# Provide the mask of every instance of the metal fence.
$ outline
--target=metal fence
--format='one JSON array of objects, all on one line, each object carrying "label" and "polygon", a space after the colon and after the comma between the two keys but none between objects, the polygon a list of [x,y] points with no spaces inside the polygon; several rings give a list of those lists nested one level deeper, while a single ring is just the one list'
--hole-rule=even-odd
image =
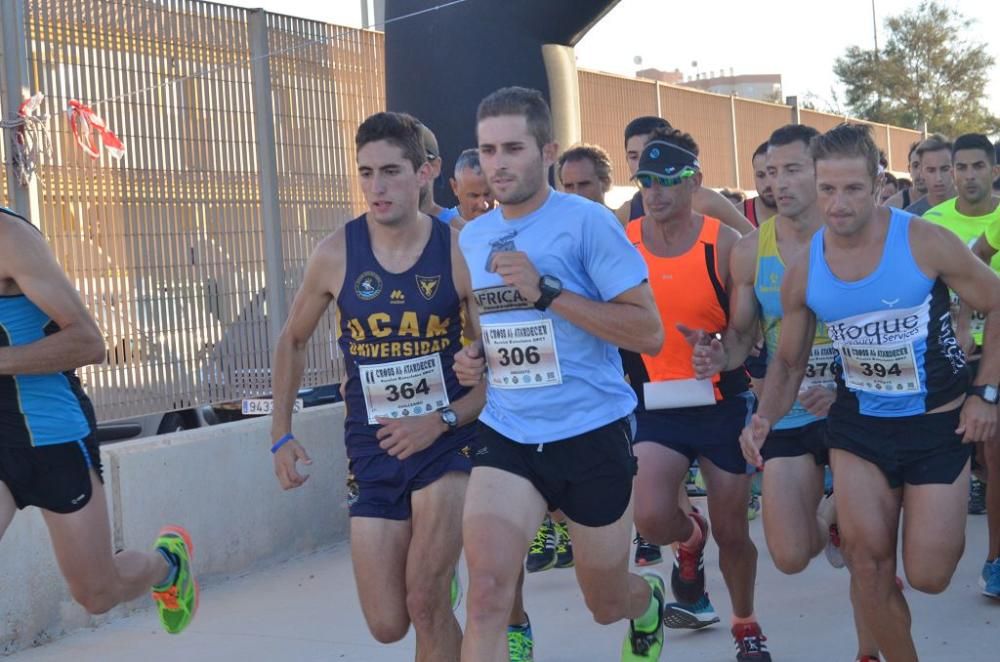
[{"label": "metal fence", "polygon": [[[824,132],[848,118],[841,116],[788,106],[721,95],[645,79],[637,79],[581,70],[579,80],[583,140],[603,145],[612,156],[614,184],[629,185],[623,145],[623,129],[629,120],[640,115],[658,115],[667,119],[675,126],[691,134],[699,144],[706,186],[753,189],[751,158],[756,147],[775,129],[797,119]],[[872,126],[876,143],[886,152],[890,170],[906,171],[908,145],[922,136],[919,131],[865,122]]]},{"label": "metal fence", "polygon": [[[382,34],[189,0],[143,1],[25,0],[24,7],[30,87],[45,93],[54,150],[40,168],[39,225],[107,336],[108,362],[81,371],[102,419],[187,408],[198,404],[231,401],[270,390],[268,327],[284,317],[273,301],[290,298],[300,281],[305,260],[318,240],[354,215],[360,195],[353,166],[352,132],[364,117],[384,107]],[[125,142],[128,152],[123,160],[91,159],[78,148],[61,112],[72,98],[91,104]],[[340,380],[330,314],[309,346],[305,385],[317,385]],[[259,126],[260,114],[273,116],[272,157],[277,179],[269,185],[262,175],[262,152],[269,148]],[[263,63],[271,90],[270,99],[254,99],[254,66]],[[277,265],[267,259],[269,230],[283,250]],[[275,200],[280,214],[273,221],[265,211]],[[266,38],[254,41],[255,26]]]},{"label": "metal fence", "polygon": [[[383,34],[192,0],[1,0],[23,8],[28,77],[23,86],[45,93],[53,150],[41,165],[37,199],[39,225],[107,336],[108,362],[81,371],[102,420],[230,401],[270,391],[270,342],[301,279],[306,258],[319,240],[358,213],[361,197],[353,162],[353,134],[359,122],[385,105]],[[621,131],[637,115],[659,113],[700,140],[708,185],[751,188],[750,154],[773,129],[792,120],[793,108],[583,70],[579,73],[583,139],[605,146],[613,157],[616,183],[628,184]],[[91,159],[79,149],[61,112],[72,98],[94,106],[127,145],[123,160]],[[322,323],[309,346],[305,385],[319,385],[340,380],[332,312]],[[894,169],[905,169],[906,147],[919,133],[893,127],[876,127]],[[802,110],[802,121],[824,128],[843,119]],[[9,204],[8,181],[0,176],[0,203]]]}]

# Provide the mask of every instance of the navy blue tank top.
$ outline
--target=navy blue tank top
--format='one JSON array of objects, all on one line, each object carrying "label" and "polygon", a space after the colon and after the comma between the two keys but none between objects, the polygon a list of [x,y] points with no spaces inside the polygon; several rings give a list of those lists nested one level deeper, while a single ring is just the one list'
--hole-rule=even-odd
[{"label": "navy blue tank top", "polygon": [[[340,348],[345,358],[346,373],[345,400],[347,408],[345,441],[349,458],[382,454],[375,434],[379,426],[375,419],[427,414],[447,406],[467,393],[469,389],[459,385],[453,371],[454,355],[461,349],[462,327],[460,299],[452,279],[451,230],[445,223],[432,222],[431,234],[422,254],[411,268],[401,273],[390,273],[380,265],[373,252],[366,216],[362,215],[345,226],[347,260],[344,283],[337,299]],[[465,445],[469,441],[474,426],[468,425],[443,436],[424,452]]]},{"label": "navy blue tank top", "polygon": [[[23,447],[51,445],[79,441],[91,435],[96,428],[93,408],[73,370],[61,373],[22,375],[0,375],[0,447]],[[23,294],[0,296],[0,347],[15,347],[33,343],[59,331],[59,327],[40,309]],[[26,221],[9,210],[0,208],[0,213]]]}]

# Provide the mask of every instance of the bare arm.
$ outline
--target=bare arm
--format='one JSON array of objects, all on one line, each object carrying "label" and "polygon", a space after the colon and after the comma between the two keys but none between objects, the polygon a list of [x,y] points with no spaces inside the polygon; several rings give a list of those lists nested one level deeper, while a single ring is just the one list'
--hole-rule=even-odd
[{"label": "bare arm", "polygon": [[[453,232],[452,251],[452,262],[453,280],[465,314],[465,335],[468,340],[474,342],[478,341],[481,335],[478,311],[477,307],[473,304],[473,294],[470,275],[466,261],[457,241],[458,234]],[[452,403],[452,408],[457,414],[460,426],[477,420],[482,409],[485,404],[485,396],[486,390],[485,381],[475,385],[469,393]]]},{"label": "bare arm", "polygon": [[57,373],[105,361],[106,349],[101,332],[49,248],[41,234],[23,222],[4,219],[0,221],[0,280],[14,281],[18,290],[59,326],[59,331],[35,342],[14,347],[0,347],[0,375],[32,375]]},{"label": "bare arm", "polygon": [[990,384],[996,385],[1000,380],[1000,280],[990,267],[976,256],[981,252],[987,254],[977,241],[977,255],[973,254],[958,237],[945,228],[914,219],[911,223],[911,246],[919,265],[932,277],[940,276],[947,286],[956,293],[964,305],[985,315],[985,326],[983,338],[983,354],[975,383],[979,385]]},{"label": "bare arm", "polygon": [[631,209],[631,198],[628,198],[619,208],[614,211],[616,217],[623,227],[627,226],[632,219],[629,218]]},{"label": "bare arm", "polygon": [[725,362],[721,370],[734,370],[745,361],[754,345],[759,331],[759,308],[754,288],[758,235],[754,232],[740,239],[734,247],[730,258],[729,323],[723,334],[722,343],[725,353]]},{"label": "bare arm", "polygon": [[654,355],[660,351],[664,338],[662,324],[650,286],[646,281],[605,302],[592,300],[568,291],[564,292],[552,302],[551,309],[573,324],[611,344],[631,351]]},{"label": "bare arm", "polygon": [[781,293],[783,316],[777,351],[768,367],[757,415],[770,423],[777,421],[789,411],[796,399],[808,362],[816,327],[815,314],[807,307],[805,297],[809,257],[805,255],[794,263],[786,272],[782,282]]},{"label": "bare arm", "polygon": [[718,192],[711,189],[702,187],[695,192],[693,200],[693,207],[696,212],[717,218],[725,225],[744,235],[752,231],[754,227],[732,203]]},{"label": "bare arm", "polygon": [[272,439],[276,440],[291,431],[292,412],[296,395],[300,385],[304,369],[307,344],[320,320],[342,285],[346,263],[346,248],[342,228],[321,242],[308,260],[303,281],[293,301],[289,315],[276,346],[272,363],[272,392],[274,401],[272,419]]}]

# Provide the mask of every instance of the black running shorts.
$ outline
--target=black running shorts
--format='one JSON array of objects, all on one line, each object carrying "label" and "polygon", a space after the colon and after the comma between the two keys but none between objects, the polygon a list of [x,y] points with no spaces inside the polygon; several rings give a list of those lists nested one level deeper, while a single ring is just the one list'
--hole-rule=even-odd
[{"label": "black running shorts", "polygon": [[951,484],[956,480],[971,457],[974,444],[963,444],[961,435],[954,434],[959,423],[960,407],[948,412],[891,418],[874,417],[853,413],[835,415],[835,408],[828,419],[827,439],[829,448],[847,451],[878,466],[886,476],[890,486],[895,489],[905,484]]},{"label": "black running shorts", "polygon": [[92,435],[85,440],[35,447],[0,447],[0,482],[4,483],[12,494],[18,509],[33,506],[59,514],[67,514],[79,511],[88,503],[92,495],[90,469],[94,469],[103,483],[102,465],[96,438]]},{"label": "black running shorts", "polygon": [[561,510],[571,520],[584,526],[597,527],[609,525],[619,520],[626,510],[631,499],[632,482],[638,468],[631,449],[631,422],[626,417],[581,435],[542,444],[520,444],[482,423],[472,458],[474,467],[490,467],[509,472],[529,480],[546,501],[550,511]]},{"label": "black running shorts", "polygon": [[811,455],[817,466],[823,466],[827,464],[829,455],[826,443],[826,419],[816,421],[800,427],[776,430],[772,430],[761,449],[761,454],[765,462],[775,458]]}]

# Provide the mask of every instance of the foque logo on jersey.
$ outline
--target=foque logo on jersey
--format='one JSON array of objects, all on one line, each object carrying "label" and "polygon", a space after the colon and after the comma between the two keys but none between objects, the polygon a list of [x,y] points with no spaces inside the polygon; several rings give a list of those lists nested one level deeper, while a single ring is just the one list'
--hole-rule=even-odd
[{"label": "foque logo on jersey", "polygon": [[355,282],[355,292],[359,299],[366,301],[370,301],[378,297],[382,290],[382,281],[379,275],[372,271],[366,271],[359,275]]},{"label": "foque logo on jersey", "polygon": [[493,287],[475,290],[474,295],[480,314],[494,313],[513,310],[521,310],[534,309],[534,305],[526,300],[514,286],[502,285]]},{"label": "foque logo on jersey", "polygon": [[505,234],[490,242],[491,249],[486,259],[485,270],[488,272],[493,272],[492,263],[495,254],[501,252],[509,252],[517,250],[514,242],[514,238],[517,234],[516,229]]},{"label": "foque logo on jersey", "polygon": [[856,346],[871,345],[894,345],[907,343],[925,336],[929,321],[929,312],[930,296],[919,306],[906,309],[893,309],[874,312],[834,321],[828,323],[827,330],[829,338],[836,344]]}]

